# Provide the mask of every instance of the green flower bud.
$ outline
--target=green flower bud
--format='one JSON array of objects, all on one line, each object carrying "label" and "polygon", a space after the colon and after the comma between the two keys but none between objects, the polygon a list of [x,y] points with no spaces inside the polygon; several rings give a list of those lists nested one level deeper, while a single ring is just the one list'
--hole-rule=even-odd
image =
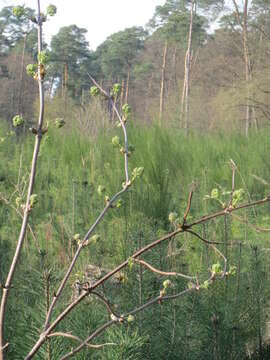
[{"label": "green flower bud", "polygon": [[122,108],[122,111],[127,118],[131,113],[131,108],[128,104],[124,104]]},{"label": "green flower bud", "polygon": [[129,323],[132,323],[135,319],[136,318],[132,315],[129,315],[127,319],[128,324]]},{"label": "green flower bud", "polygon": [[97,191],[99,195],[102,195],[106,190],[106,189],[103,185],[99,185]]},{"label": "green flower bud", "polygon": [[95,244],[95,243],[99,241],[101,237],[100,236],[99,234],[94,234],[96,235],[93,235],[90,239],[91,242]]},{"label": "green flower bud", "polygon": [[219,190],[216,188],[214,188],[211,192],[211,198],[213,199],[217,199],[219,196]]},{"label": "green flower bud", "polygon": [[30,76],[34,77],[38,69],[38,68],[37,64],[28,64],[26,67],[26,73]]},{"label": "green flower bud", "polygon": [[100,91],[98,87],[94,86],[93,85],[90,89],[90,95],[93,96],[98,96],[100,93]]},{"label": "green flower bud", "polygon": [[16,115],[15,117],[14,115],[12,122],[13,122],[13,126],[16,127],[18,127],[24,124],[24,120],[22,116],[20,115]]},{"label": "green flower bud", "polygon": [[55,15],[57,11],[57,7],[54,5],[50,4],[47,8],[47,13],[49,16],[53,16]]},{"label": "green flower bud", "polygon": [[168,279],[164,281],[163,284],[164,289],[166,289],[172,285],[172,282]]},{"label": "green flower bud", "polygon": [[38,55],[38,61],[42,64],[44,65],[48,63],[50,59],[49,53],[45,50],[43,51],[41,51]]},{"label": "green flower bud", "polygon": [[31,208],[35,206],[37,204],[38,200],[38,195],[36,194],[32,194],[30,197],[30,206]]},{"label": "green flower bud", "polygon": [[222,269],[220,264],[219,262],[217,263],[212,265],[212,273],[216,274],[220,274],[222,271]]},{"label": "green flower bud", "polygon": [[121,85],[118,83],[117,83],[113,85],[112,93],[115,97],[116,96],[120,93],[121,89]]},{"label": "green flower bud", "polygon": [[171,212],[168,217],[169,221],[172,223],[174,223],[176,220],[178,216],[179,215],[175,212]]},{"label": "green flower bud", "polygon": [[121,208],[122,207],[124,202],[122,201],[124,200],[120,199],[116,202],[116,207],[119,208]]},{"label": "green flower bud", "polygon": [[201,285],[201,288],[206,289],[210,288],[209,287],[209,281],[205,280],[207,281],[203,281],[205,282]]},{"label": "green flower bud", "polygon": [[55,121],[55,126],[58,128],[60,128],[64,126],[65,124],[65,122],[63,118],[56,118]]},{"label": "green flower bud", "polygon": [[121,142],[120,144],[120,138],[118,136],[114,136],[112,139],[112,143],[114,147],[116,147],[120,146]]}]

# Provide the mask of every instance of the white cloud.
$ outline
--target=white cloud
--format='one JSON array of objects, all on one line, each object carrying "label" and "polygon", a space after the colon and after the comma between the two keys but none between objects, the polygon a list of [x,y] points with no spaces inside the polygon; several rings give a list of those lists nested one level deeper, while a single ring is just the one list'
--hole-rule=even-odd
[{"label": "white cloud", "polygon": [[[92,49],[94,49],[113,33],[132,26],[144,26],[153,15],[156,6],[164,4],[166,0],[74,0],[41,0],[41,5],[42,9],[46,9],[47,5],[51,3],[57,6],[58,11],[56,16],[45,23],[44,30],[47,42],[49,41],[52,35],[56,34],[60,27],[75,24],[80,27],[84,27],[88,30],[87,39]],[[28,0],[20,1],[12,0],[0,0],[0,6],[16,5],[20,5],[24,4],[29,7],[36,8],[36,0]]]}]

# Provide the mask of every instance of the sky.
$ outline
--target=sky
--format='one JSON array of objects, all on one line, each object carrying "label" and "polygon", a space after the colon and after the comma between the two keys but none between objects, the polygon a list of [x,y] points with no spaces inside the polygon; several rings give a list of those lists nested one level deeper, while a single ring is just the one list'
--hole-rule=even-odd
[{"label": "sky", "polygon": [[[49,43],[52,36],[56,34],[60,27],[67,26],[73,24],[87,29],[89,33],[85,36],[89,42],[90,49],[95,50],[98,45],[105,41],[107,37],[116,32],[132,26],[144,26],[154,14],[155,7],[164,4],[166,0],[74,0],[41,0],[41,8],[45,11],[47,6],[51,3],[57,6],[57,15],[44,24],[45,41]],[[32,8],[36,8],[36,0],[0,0],[0,9],[5,6],[9,6],[24,5]]]}]

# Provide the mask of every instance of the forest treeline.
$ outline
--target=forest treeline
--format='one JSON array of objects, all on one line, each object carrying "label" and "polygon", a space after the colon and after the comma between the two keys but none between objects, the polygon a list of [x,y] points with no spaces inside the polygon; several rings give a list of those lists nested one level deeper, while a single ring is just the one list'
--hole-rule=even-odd
[{"label": "forest treeline", "polygon": [[[90,49],[86,36],[87,30],[74,25],[62,27],[47,46],[50,58],[46,79],[46,94],[51,107],[49,116],[61,116],[70,121],[75,120],[87,128],[91,126],[93,107],[89,106],[89,88],[91,84],[88,74],[91,75],[109,91],[113,83],[118,83],[123,87],[118,100],[119,105],[127,102],[131,105],[137,120],[149,123],[155,120],[165,125],[189,129],[209,130],[222,128],[240,130],[247,134],[250,128],[258,129],[270,123],[269,90],[270,2],[261,0],[249,1],[230,1],[194,0],[190,1],[176,0],[167,0],[163,6],[157,6],[153,15],[146,27],[132,27],[111,35],[94,51]],[[18,20],[12,13],[12,7],[4,7],[0,13],[0,116],[10,121],[15,113],[20,113],[26,117],[30,123],[33,120],[37,90],[33,79],[27,77],[25,70],[26,65],[34,61],[37,52],[36,31],[30,19],[34,10],[27,8],[23,19]],[[95,103],[94,110],[99,110]]]}]

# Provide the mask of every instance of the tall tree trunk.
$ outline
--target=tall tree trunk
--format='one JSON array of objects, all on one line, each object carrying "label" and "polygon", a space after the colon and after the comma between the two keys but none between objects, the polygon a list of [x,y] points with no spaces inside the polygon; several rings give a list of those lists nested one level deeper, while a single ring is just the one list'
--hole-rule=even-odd
[{"label": "tall tree trunk", "polygon": [[164,46],[163,53],[163,57],[161,73],[161,77],[160,92],[160,101],[159,116],[159,120],[160,124],[162,123],[162,119],[164,107],[164,98],[165,90],[164,92],[165,86],[164,88],[165,82],[165,74],[166,70],[167,54],[168,46],[168,42],[166,39]]},{"label": "tall tree trunk", "polygon": [[245,64],[245,77],[247,85],[247,95],[246,112],[246,116],[245,120],[246,124],[246,136],[248,136],[249,129],[250,125],[250,119],[251,109],[249,105],[250,97],[250,93],[249,84],[252,76],[251,75],[250,61],[248,45],[247,21],[248,7],[248,0],[245,0],[244,4],[243,19],[243,33],[242,31],[243,43],[244,54]]},{"label": "tall tree trunk", "polygon": [[125,84],[125,80],[123,79],[122,78],[121,87],[120,102],[120,108],[121,110],[123,106],[124,92]]},{"label": "tall tree trunk", "polygon": [[130,73],[130,67],[129,65],[127,75],[126,86],[125,99],[125,103],[128,103],[129,89]]},{"label": "tall tree trunk", "polygon": [[21,114],[22,112],[22,96],[23,84],[23,80],[24,66],[25,52],[26,44],[27,34],[24,34],[24,39],[22,55],[21,60],[20,78],[19,92],[18,101],[18,114]]},{"label": "tall tree trunk", "polygon": [[243,11],[243,21],[241,21],[241,17],[238,5],[237,6],[236,0],[232,0],[235,8],[236,18],[240,27],[242,28],[242,41],[243,47],[244,63],[244,67],[246,86],[246,103],[245,126],[245,133],[247,137],[248,135],[250,126],[251,108],[249,104],[250,100],[250,91],[249,86],[250,82],[252,79],[252,74],[250,61],[250,57],[248,45],[248,28],[247,24],[248,12],[248,0],[244,0]]},{"label": "tall tree trunk", "polygon": [[188,134],[189,126],[189,105],[190,83],[190,75],[191,59],[192,39],[193,25],[194,7],[196,4],[195,0],[191,0],[190,17],[190,22],[188,38],[188,42],[185,60],[185,73],[183,86],[182,103],[182,107],[181,105],[182,111],[182,117],[184,114],[184,128],[186,132],[186,134]]}]

